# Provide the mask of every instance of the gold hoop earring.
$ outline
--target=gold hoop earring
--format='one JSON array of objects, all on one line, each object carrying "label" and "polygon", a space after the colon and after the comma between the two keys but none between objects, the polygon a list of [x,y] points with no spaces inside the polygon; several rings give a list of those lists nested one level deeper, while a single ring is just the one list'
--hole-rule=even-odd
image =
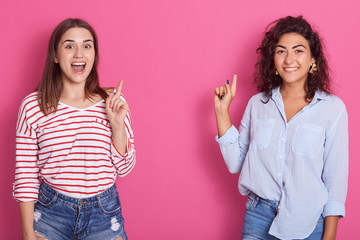
[{"label": "gold hoop earring", "polygon": [[312,63],[309,70],[309,73],[312,74],[318,70],[316,63]]}]

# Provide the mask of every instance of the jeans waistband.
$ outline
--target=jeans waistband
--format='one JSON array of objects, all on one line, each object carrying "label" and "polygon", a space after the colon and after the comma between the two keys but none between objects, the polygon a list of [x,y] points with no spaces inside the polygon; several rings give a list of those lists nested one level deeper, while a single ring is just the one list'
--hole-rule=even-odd
[{"label": "jeans waistband", "polygon": [[251,191],[248,195],[248,197],[256,201],[257,202],[268,205],[270,207],[276,211],[278,210],[279,205],[279,201],[265,199],[260,197],[254,193],[252,192]]},{"label": "jeans waistband", "polygon": [[74,198],[64,195],[57,191],[53,188],[47,183],[43,179],[39,190],[39,194],[43,194],[49,198],[53,198],[55,197],[63,201],[67,204],[73,206],[82,206],[84,207],[92,205],[97,204],[98,200],[104,200],[108,198],[114,196],[112,195],[117,194],[116,184],[115,183],[109,188],[95,196],[87,198]]}]

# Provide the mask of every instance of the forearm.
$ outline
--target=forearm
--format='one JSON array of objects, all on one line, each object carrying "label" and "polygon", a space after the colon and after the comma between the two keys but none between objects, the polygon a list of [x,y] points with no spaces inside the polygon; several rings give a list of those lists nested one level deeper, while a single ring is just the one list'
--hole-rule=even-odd
[{"label": "forearm", "polygon": [[112,129],[112,137],[113,143],[116,149],[119,153],[123,155],[126,154],[127,138],[126,132],[125,129],[125,123]]},{"label": "forearm", "polygon": [[325,224],[323,240],[334,240],[336,239],[336,235],[337,227],[339,216],[328,216],[326,217],[325,218]]},{"label": "forearm", "polygon": [[218,132],[218,136],[219,138],[223,136],[226,132],[232,125],[230,115],[228,110],[222,112],[218,111],[215,111],[216,117],[217,126]]},{"label": "forearm", "polygon": [[19,202],[19,206],[21,218],[22,230],[23,237],[25,240],[25,237],[30,235],[34,234],[34,224],[33,226],[34,218],[34,207],[35,201],[31,201],[29,202]]}]

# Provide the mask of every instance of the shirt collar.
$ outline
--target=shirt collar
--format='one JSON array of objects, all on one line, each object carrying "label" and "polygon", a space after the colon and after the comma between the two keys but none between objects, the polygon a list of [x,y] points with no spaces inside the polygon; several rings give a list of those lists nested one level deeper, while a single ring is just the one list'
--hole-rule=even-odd
[{"label": "shirt collar", "polygon": [[[327,100],[326,99],[328,96],[328,94],[322,91],[316,91],[313,99],[312,102],[323,100]],[[280,86],[275,88],[272,91],[272,98],[274,99],[278,97],[281,97],[280,88]]]}]

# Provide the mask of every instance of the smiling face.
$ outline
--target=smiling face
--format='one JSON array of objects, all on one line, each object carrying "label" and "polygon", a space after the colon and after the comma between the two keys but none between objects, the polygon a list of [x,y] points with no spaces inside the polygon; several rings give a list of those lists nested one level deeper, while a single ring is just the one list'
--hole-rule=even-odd
[{"label": "smiling face", "polygon": [[88,30],[84,28],[75,27],[71,28],[64,33],[59,42],[57,49],[57,53],[54,61],[59,64],[61,69],[62,75],[62,80],[64,84],[70,83],[71,84],[85,84],[86,80],[90,73],[94,64],[95,55],[94,42],[93,36],[91,34]]},{"label": "smiling face", "polygon": [[315,60],[312,56],[309,44],[307,40],[301,35],[297,33],[287,33],[282,35],[278,42],[276,46],[274,58],[275,67],[282,79],[282,85],[291,84],[300,84],[304,85],[308,76],[309,69],[312,63],[315,63]]}]

